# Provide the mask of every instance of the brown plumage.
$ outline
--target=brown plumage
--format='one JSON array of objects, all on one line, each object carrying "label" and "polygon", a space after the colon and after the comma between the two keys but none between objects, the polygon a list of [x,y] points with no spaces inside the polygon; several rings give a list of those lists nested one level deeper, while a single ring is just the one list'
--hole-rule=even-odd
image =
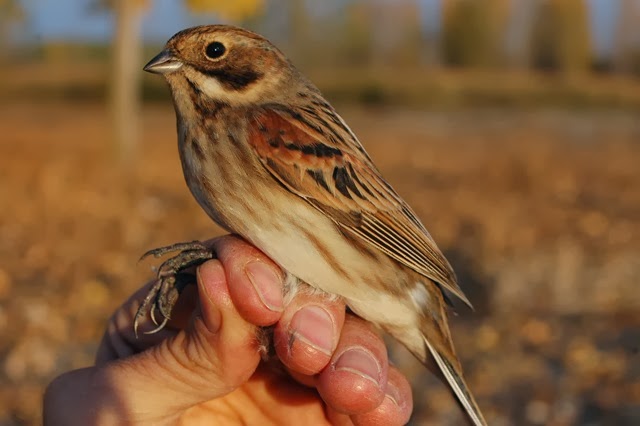
[{"label": "brown plumage", "polygon": [[[180,154],[187,185],[209,216],[226,229],[242,236],[267,254],[290,275],[288,293],[293,295],[303,282],[328,294],[342,297],[356,314],[389,332],[426,365],[437,365],[474,424],[483,426],[485,422],[462,377],[462,371],[454,350],[447,322],[447,292],[470,304],[459,287],[452,268],[413,211],[383,178],[354,134],[312,83],[299,73],[280,51],[264,38],[249,31],[227,26],[202,26],[180,32],[169,41],[163,51],[146,66],[145,70],[163,74],[170,86],[177,115]],[[173,304],[168,302],[172,284],[158,284],[141,310],[142,315],[150,302],[165,314]]]}]

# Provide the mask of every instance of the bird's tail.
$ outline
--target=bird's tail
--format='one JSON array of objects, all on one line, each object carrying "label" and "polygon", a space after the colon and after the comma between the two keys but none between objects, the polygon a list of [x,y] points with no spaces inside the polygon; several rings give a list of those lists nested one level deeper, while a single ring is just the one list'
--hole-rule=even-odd
[{"label": "bird's tail", "polygon": [[457,398],[459,402],[463,407],[474,426],[488,426],[482,414],[458,369],[454,366],[444,357],[440,354],[434,346],[430,344],[428,340],[424,338],[425,343],[435,361]]}]

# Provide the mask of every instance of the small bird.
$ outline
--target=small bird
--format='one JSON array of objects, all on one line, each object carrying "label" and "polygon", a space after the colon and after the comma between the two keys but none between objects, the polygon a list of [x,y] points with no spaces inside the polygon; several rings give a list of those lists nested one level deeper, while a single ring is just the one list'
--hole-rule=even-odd
[{"label": "small bird", "polygon": [[[317,89],[273,44],[258,34],[232,26],[216,25],[190,28],[175,34],[143,70],[163,75],[170,87],[177,119],[178,146],[185,179],[192,194],[209,216],[226,230],[239,235],[268,255],[287,273],[285,293],[288,299],[306,285],[335,297],[341,297],[355,314],[388,332],[427,366],[444,377],[474,425],[486,425],[485,421],[462,376],[462,369],[455,352],[447,320],[447,305],[452,294],[471,306],[457,283],[454,271],[414,212],[382,176],[353,132]],[[158,256],[173,251],[182,251],[159,266],[157,281],[141,305],[135,323],[148,312],[156,325],[155,310],[164,318],[157,330],[164,326],[184,284],[183,269],[213,257],[212,251],[197,241],[155,249],[144,254]]]}]

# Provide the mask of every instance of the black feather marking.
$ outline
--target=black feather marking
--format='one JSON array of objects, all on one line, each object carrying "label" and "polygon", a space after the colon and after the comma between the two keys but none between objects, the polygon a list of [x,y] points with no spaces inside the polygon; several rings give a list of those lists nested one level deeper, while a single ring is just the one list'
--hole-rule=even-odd
[{"label": "black feather marking", "polygon": [[303,154],[308,155],[316,155],[316,145],[303,145],[298,148],[302,151]]},{"label": "black feather marking", "polygon": [[191,146],[194,156],[198,158],[199,161],[203,162],[205,159],[205,155],[202,148],[198,142],[197,139],[193,138],[192,137],[190,146]]},{"label": "black feather marking", "polygon": [[344,195],[352,200],[351,192],[357,196],[361,199],[365,199],[365,197],[363,196],[347,171],[345,167],[337,167],[334,169],[333,176],[336,184],[336,188]]},{"label": "black feather marking", "polygon": [[201,73],[210,77],[216,78],[220,83],[220,84],[226,88],[237,91],[242,91],[263,77],[263,74],[248,67],[241,69],[230,69],[226,67],[215,69],[209,69],[202,67],[196,69]]},{"label": "black feather marking", "polygon": [[338,149],[319,143],[315,144],[299,145],[292,143],[288,143],[284,145],[286,148],[291,150],[300,151],[306,155],[313,155],[320,158],[326,157],[327,158],[332,158],[335,156],[342,156],[342,151]]},{"label": "black feather marking", "polygon": [[332,158],[335,156],[342,156],[342,153],[343,154],[341,150],[324,144],[317,144],[315,145],[316,155],[319,157],[323,157]]},{"label": "black feather marking", "polygon": [[229,131],[227,132],[227,136],[232,143],[237,146],[241,146],[241,144],[240,142],[233,132]]},{"label": "black feather marking", "polygon": [[295,120],[298,121],[303,124],[303,125],[312,129],[318,133],[322,134],[322,128],[316,124],[310,121],[301,114],[299,112],[293,111],[288,111],[289,115]]},{"label": "black feather marking", "polygon": [[325,190],[330,191],[329,187],[325,180],[324,175],[321,170],[307,170],[307,174],[313,178],[315,182],[324,188]]},{"label": "black feather marking", "polygon": [[187,76],[186,80],[191,90],[193,95],[198,96],[200,96],[202,92],[201,91],[197,85],[190,79]]},{"label": "black feather marking", "polygon": [[344,167],[336,167],[333,172],[333,176],[337,190],[341,193],[348,198],[352,199],[351,195],[348,189],[348,182],[350,179]]}]

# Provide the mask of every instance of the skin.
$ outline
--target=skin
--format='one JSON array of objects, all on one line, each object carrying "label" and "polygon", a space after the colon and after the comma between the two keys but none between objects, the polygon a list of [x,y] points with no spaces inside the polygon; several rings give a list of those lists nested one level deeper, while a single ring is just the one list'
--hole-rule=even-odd
[{"label": "skin", "polygon": [[[383,341],[370,324],[346,313],[344,304],[316,294],[300,293],[284,308],[282,293],[282,271],[261,252],[236,237],[226,236],[208,243],[217,251],[218,259],[208,261],[197,268],[197,287],[188,286],[175,307],[170,325],[158,333],[134,338],[132,324],[135,312],[151,283],[140,289],[113,314],[100,345],[94,366],[65,373],[51,383],[45,392],[43,418],[46,425],[153,424],[206,424],[229,425],[249,424],[370,425],[401,425],[408,421],[412,408],[411,390],[405,377],[389,364]],[[256,326],[274,325],[274,339],[277,356],[266,363],[261,362],[256,335]],[[141,330],[150,329],[153,324],[141,324]]]}]

